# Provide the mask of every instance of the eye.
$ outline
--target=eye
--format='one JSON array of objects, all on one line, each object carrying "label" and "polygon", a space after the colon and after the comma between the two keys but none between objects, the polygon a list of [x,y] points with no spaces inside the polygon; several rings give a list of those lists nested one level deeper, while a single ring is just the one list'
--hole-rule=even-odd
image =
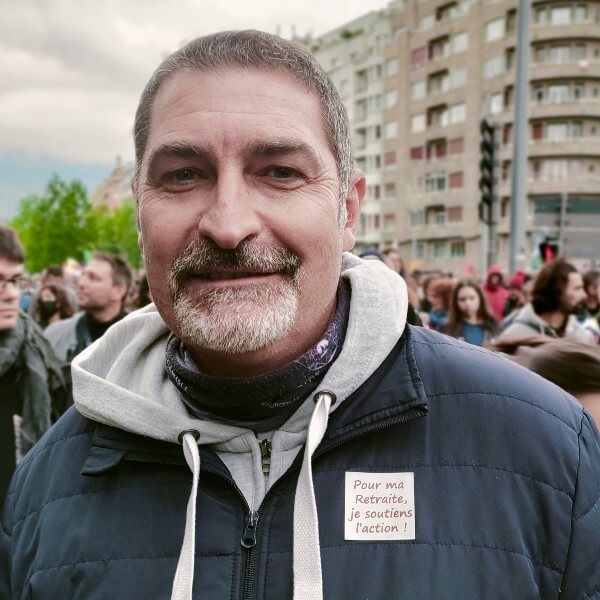
[{"label": "eye", "polygon": [[289,179],[294,177],[299,176],[299,173],[293,169],[288,167],[284,167],[276,166],[271,169],[271,172],[274,178],[279,179]]},{"label": "eye", "polygon": [[189,168],[185,168],[174,172],[172,175],[173,180],[177,182],[185,182],[192,181],[196,175],[195,171]]}]

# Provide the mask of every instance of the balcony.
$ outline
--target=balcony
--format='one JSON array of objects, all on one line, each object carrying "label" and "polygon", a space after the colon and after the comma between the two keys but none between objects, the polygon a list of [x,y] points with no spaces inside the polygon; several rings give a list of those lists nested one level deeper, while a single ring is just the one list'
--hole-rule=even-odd
[{"label": "balcony", "polygon": [[[533,157],[558,157],[581,156],[600,156],[600,139],[597,137],[579,137],[556,141],[543,139],[533,140],[529,140],[528,145],[528,156]],[[513,147],[511,142],[501,146],[500,153],[500,161],[512,160]]]},{"label": "balcony", "polygon": [[531,42],[535,42],[545,40],[576,39],[589,39],[596,40],[598,37],[598,25],[589,21],[584,23],[574,23],[566,25],[533,24],[531,30]]},{"label": "balcony", "polygon": [[[574,173],[567,173],[566,177],[558,178],[549,177],[544,175],[530,176],[527,183],[527,193],[530,195],[548,195],[559,194],[563,192],[571,194],[593,195],[597,195],[600,188],[600,176],[591,176],[590,174]],[[501,196],[509,196],[511,193],[511,184],[510,180],[505,180],[501,182],[499,192]]]},{"label": "balcony", "polygon": [[578,118],[593,117],[600,117],[600,98],[584,98],[576,99],[570,98],[559,102],[547,100],[530,102],[529,115],[529,119],[571,116]]},{"label": "balcony", "polygon": [[543,80],[585,78],[595,78],[600,79],[600,62],[596,61],[570,61],[572,62],[556,63],[544,62],[532,63],[530,67],[530,81],[534,82]]}]

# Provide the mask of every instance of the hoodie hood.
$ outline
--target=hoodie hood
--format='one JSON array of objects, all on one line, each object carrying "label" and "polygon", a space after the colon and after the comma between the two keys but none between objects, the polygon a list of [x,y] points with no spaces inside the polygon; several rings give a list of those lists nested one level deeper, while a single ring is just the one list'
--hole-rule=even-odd
[{"label": "hoodie hood", "polygon": [[[74,359],[72,369],[75,405],[83,416],[110,426],[155,439],[182,444],[184,456],[192,474],[192,486],[186,512],[184,537],[173,584],[171,600],[191,600],[194,576],[196,503],[200,472],[199,444],[234,444],[249,433],[248,429],[192,418],[165,371],[165,353],[169,331],[155,307],[151,305],[130,315],[110,328],[106,334]],[[314,393],[280,429],[290,433],[298,433],[306,443],[295,495],[293,556],[295,600],[322,600],[323,592],[317,509],[312,478],[312,456],[326,432],[329,414],[371,376],[395,346],[404,331],[408,306],[407,290],[404,280],[381,262],[363,260],[345,252],[342,258],[342,277],[349,281],[351,289],[350,314],[343,348]]]},{"label": "hoodie hood", "polygon": [[[72,370],[75,405],[81,414],[95,421],[154,439],[178,443],[180,432],[193,429],[201,433],[199,444],[211,444],[231,439],[245,433],[247,429],[191,418],[176,388],[169,379],[164,369],[167,340],[170,332],[155,307],[151,304],[131,314],[111,327],[104,336],[86,349],[73,360]],[[317,391],[324,389],[335,393],[337,401],[332,410],[370,377],[396,344],[405,327],[408,302],[405,281],[380,261],[366,261],[345,252],[342,263],[342,276],[350,282],[352,298],[344,348],[326,374]],[[284,427],[292,432],[301,428],[306,418],[308,408],[304,404]]]}]

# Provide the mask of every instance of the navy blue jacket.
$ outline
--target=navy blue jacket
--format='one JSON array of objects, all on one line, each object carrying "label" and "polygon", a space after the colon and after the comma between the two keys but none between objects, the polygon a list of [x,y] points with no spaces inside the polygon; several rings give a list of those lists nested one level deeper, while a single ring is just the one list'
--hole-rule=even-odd
[{"label": "navy blue jacket", "polygon": [[[410,328],[376,373],[331,415],[326,435],[314,457],[314,483],[319,516],[324,592],[326,600],[457,599],[536,599],[589,600],[600,598],[600,451],[597,431],[579,405],[553,385],[484,350],[417,328]],[[191,476],[178,446],[125,433],[84,419],[72,408],[28,455],[16,471],[5,507],[0,558],[0,597],[38,600],[77,599],[168,599],[182,540]],[[249,509],[223,464],[209,448],[201,447],[202,467],[197,509],[195,598],[284,600],[292,597],[292,527],[295,486],[301,459],[267,492],[255,527],[249,527]],[[413,472],[415,481],[416,539],[411,541],[344,541],[344,480],[346,471]]]}]

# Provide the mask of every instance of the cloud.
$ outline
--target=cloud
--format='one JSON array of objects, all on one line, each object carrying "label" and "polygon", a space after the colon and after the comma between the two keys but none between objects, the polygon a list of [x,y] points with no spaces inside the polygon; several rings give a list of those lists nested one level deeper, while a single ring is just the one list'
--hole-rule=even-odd
[{"label": "cloud", "polygon": [[276,0],[258,0],[250,4],[234,0],[173,0],[168,3],[152,3],[145,0],[22,0],[16,2],[0,1],[0,106],[0,155],[46,156],[65,161],[111,162],[116,154],[133,157],[131,133],[134,112],[143,86],[160,61],[169,53],[196,36],[223,29],[254,28],[275,32],[279,24],[288,36],[294,23],[299,34],[310,30],[322,32],[385,4],[383,0],[376,3],[371,0],[308,0],[296,6]]}]

